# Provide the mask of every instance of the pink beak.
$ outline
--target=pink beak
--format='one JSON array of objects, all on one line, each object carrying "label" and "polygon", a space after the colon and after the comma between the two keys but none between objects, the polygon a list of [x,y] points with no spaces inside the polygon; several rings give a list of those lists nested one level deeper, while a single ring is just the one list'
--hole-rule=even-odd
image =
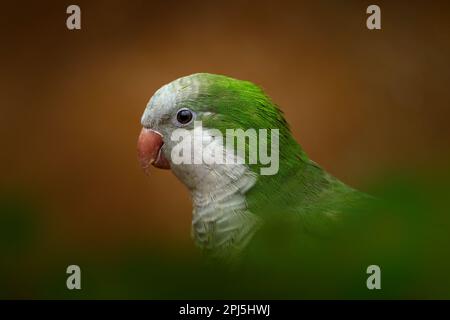
[{"label": "pink beak", "polygon": [[165,169],[170,169],[170,163],[165,157],[161,149],[164,143],[163,137],[159,132],[149,129],[143,128],[139,136],[137,145],[138,157],[140,163],[145,172],[148,173],[150,165],[160,168]]}]

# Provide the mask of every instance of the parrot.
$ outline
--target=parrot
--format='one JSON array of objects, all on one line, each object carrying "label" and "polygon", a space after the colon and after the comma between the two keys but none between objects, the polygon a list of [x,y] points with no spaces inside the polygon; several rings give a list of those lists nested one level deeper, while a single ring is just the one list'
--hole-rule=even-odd
[{"label": "parrot", "polygon": [[[282,111],[260,87],[249,81],[235,79],[227,76],[207,73],[197,73],[174,80],[158,89],[150,99],[141,118],[142,126],[137,145],[138,161],[147,174],[151,166],[162,169],[169,169],[189,190],[192,200],[192,217],[191,236],[202,252],[219,259],[233,260],[238,258],[264,223],[287,215],[295,217],[305,232],[313,231],[318,225],[330,226],[337,224],[349,208],[355,208],[371,196],[348,186],[327,172],[311,160],[293,136]],[[277,149],[272,149],[273,156],[278,151],[278,167],[275,174],[262,174],[263,163],[249,163],[247,155],[238,154],[234,144],[215,143],[218,131],[226,136],[228,130],[252,130],[277,130],[277,139],[271,136],[263,143],[257,141],[258,149],[272,141]],[[193,154],[202,152],[201,147],[212,145],[215,153],[231,160],[241,157],[241,161],[183,161],[175,157],[179,152],[180,136],[185,137],[193,147]],[[195,133],[195,125],[200,121],[202,126],[202,134]],[[245,141],[246,151],[250,146],[250,138]]]}]

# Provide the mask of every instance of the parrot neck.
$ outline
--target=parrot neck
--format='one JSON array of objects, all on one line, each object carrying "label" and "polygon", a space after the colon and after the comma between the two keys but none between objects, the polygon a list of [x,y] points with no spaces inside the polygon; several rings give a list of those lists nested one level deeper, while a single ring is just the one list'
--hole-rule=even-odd
[{"label": "parrot neck", "polygon": [[259,225],[259,218],[247,209],[246,192],[252,188],[255,184],[257,179],[257,175],[244,165],[237,165],[235,166],[224,166],[216,169],[204,180],[206,184],[198,184],[195,189],[191,189],[193,204],[192,234],[197,245],[213,256],[221,258],[231,259],[240,253],[250,240]]}]

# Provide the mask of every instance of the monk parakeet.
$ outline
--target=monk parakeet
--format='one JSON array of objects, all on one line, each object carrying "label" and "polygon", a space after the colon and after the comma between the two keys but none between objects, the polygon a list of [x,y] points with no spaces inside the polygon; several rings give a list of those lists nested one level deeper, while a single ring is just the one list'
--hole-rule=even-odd
[{"label": "monk parakeet", "polygon": [[[270,217],[294,215],[305,230],[313,229],[320,224],[326,225],[333,224],[341,218],[345,210],[365,199],[366,195],[349,187],[326,172],[309,158],[293,137],[282,112],[260,88],[251,82],[243,81],[220,75],[199,73],[177,79],[162,87],[152,96],[145,109],[141,121],[143,127],[138,140],[138,156],[141,164],[147,172],[150,165],[165,169],[170,169],[191,192],[193,205],[192,236],[198,246],[214,256],[233,258],[241,253],[261,225]],[[223,137],[229,137],[228,130],[262,133],[263,139],[246,139],[244,153],[239,153],[235,144],[218,139],[218,133],[223,133]],[[273,161],[279,161],[270,169],[266,160],[258,152],[256,164],[247,153],[256,141],[258,151],[267,148]],[[198,155],[206,150],[215,155],[223,155],[222,159],[235,161],[204,160]],[[192,146],[191,154],[185,155],[187,149],[180,148],[182,137]],[[196,129],[200,122],[202,127],[201,134]],[[180,161],[180,155],[185,159],[193,161]],[[277,131],[277,136],[271,134]]]}]

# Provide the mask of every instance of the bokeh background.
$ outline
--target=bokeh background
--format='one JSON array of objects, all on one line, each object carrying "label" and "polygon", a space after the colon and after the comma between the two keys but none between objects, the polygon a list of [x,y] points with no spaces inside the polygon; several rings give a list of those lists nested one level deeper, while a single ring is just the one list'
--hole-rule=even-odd
[{"label": "bokeh background", "polygon": [[[56,298],[70,296],[65,289],[65,266],[95,260],[99,270],[108,270],[134,250],[144,256],[154,248],[170,248],[194,257],[198,254],[190,238],[191,204],[188,192],[169,171],[153,170],[148,178],[143,174],[136,159],[136,142],[140,129],[140,117],[148,100],[159,87],[181,76],[199,72],[219,73],[260,84],[283,110],[295,136],[312,159],[349,185],[367,191],[393,175],[443,176],[449,171],[450,149],[450,113],[449,72],[450,40],[449,3],[444,1],[376,1],[382,11],[382,30],[370,31],[365,26],[369,1],[118,1],[76,1],[82,12],[82,30],[70,32],[65,26],[67,1],[2,1],[0,12],[1,69],[0,141],[1,145],[0,214],[0,298]],[[118,297],[153,296],[129,288],[125,281],[115,288]],[[98,285],[94,297],[112,296],[106,276]],[[51,287],[47,279],[53,272],[62,282]]]}]

